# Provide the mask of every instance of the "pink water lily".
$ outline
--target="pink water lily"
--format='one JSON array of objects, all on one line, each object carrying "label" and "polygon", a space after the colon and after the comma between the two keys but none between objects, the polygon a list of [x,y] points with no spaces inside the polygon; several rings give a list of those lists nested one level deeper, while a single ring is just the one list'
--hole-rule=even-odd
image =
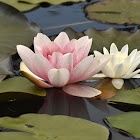
[{"label": "pink water lily", "polygon": [[77,40],[75,39],[70,40],[65,32],[61,32],[55,39],[56,40],[52,41],[45,35],[41,33],[37,33],[39,34],[34,38],[34,47],[35,53],[31,50],[28,48],[22,45],[17,45],[17,50],[20,56],[23,61],[20,66],[20,70],[25,77],[26,77],[39,87],[47,88],[56,87],[62,87],[63,90],[67,93],[74,96],[85,97],[93,97],[98,95],[102,92],[98,90],[88,86],[77,83],[78,82],[85,80],[99,72],[108,61],[108,57],[104,56],[97,57],[93,57],[93,55],[88,56],[89,51],[92,43],[92,39],[89,39],[88,36],[81,37],[81,38]]}]

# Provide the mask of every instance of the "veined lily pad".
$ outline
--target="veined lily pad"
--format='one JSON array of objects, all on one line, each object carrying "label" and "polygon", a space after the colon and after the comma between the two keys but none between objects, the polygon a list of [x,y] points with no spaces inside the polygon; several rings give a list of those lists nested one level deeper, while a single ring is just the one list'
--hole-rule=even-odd
[{"label": "veined lily pad", "polygon": [[44,2],[49,3],[55,5],[67,2],[75,2],[86,1],[84,0],[0,0],[0,1],[12,6],[21,11],[27,11],[32,9],[38,6],[39,6],[39,4]]},{"label": "veined lily pad", "polygon": [[46,96],[46,91],[43,89],[41,89],[35,86],[35,85],[25,78],[21,77],[15,77],[13,78],[12,78],[5,80],[4,81],[0,83],[0,93],[16,93],[14,92],[19,93],[17,92],[31,94],[41,96]]},{"label": "veined lily pad", "polygon": [[140,11],[139,13],[140,5],[140,1],[138,0],[105,0],[94,4],[88,5],[85,9],[88,15],[87,16],[91,19],[95,19],[104,22],[114,23],[121,24],[127,23],[130,24],[140,24]]},{"label": "veined lily pad", "polygon": [[126,131],[132,135],[137,138],[140,138],[140,112],[126,112],[128,113],[124,113],[109,117],[107,117],[108,122],[114,127],[120,129],[124,130],[125,131]]},{"label": "veined lily pad", "polygon": [[108,100],[108,101],[113,102],[126,103],[131,104],[140,105],[140,88],[136,88],[138,89],[130,90],[122,91],[117,94],[113,97],[109,99]]},{"label": "veined lily pad", "polygon": [[[14,118],[6,117],[0,118],[0,127],[2,127],[17,130],[22,131],[22,133],[20,132],[14,133],[16,132],[12,132],[5,134],[6,132],[0,132],[0,138],[4,140],[7,140],[10,136],[14,139],[26,138],[28,140],[76,140],[80,139],[81,140],[107,140],[109,135],[109,133],[108,129],[103,126],[99,124],[95,123],[82,119],[65,116],[58,115],[54,116],[43,114],[27,114],[23,115],[18,118]],[[13,135],[16,134],[15,136]]]},{"label": "veined lily pad", "polygon": [[14,54],[17,52],[16,49],[16,45],[20,45],[21,44],[29,47],[33,44],[32,43],[34,36],[36,36],[37,33],[40,32],[40,27],[36,25],[33,23],[29,23],[27,19],[24,15],[14,8],[8,5],[1,2],[0,3],[0,52],[6,54]]}]

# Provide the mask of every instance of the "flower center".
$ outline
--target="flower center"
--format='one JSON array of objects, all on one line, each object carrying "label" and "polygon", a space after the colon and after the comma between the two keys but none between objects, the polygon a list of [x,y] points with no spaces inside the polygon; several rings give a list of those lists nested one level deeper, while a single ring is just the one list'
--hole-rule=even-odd
[{"label": "flower center", "polygon": [[127,56],[126,55],[119,52],[116,54],[116,58],[121,62],[125,62],[123,61],[125,60]]}]

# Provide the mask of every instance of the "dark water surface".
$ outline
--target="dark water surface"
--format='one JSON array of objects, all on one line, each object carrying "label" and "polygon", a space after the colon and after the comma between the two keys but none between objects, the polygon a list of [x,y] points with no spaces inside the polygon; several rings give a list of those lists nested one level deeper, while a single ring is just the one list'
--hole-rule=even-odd
[{"label": "dark water surface", "polygon": [[[47,89],[47,97],[38,97],[36,96],[18,93],[12,94],[12,95],[7,93],[6,97],[2,94],[0,95],[0,99],[5,98],[0,104],[0,117],[5,116],[10,116],[15,117],[25,113],[44,113],[56,115],[55,114],[67,115],[87,119],[101,124],[107,127],[111,131],[109,140],[137,140],[125,132],[109,127],[106,122],[105,117],[110,116],[126,111],[140,110],[140,108],[135,106],[131,106],[126,104],[113,105],[109,104],[105,101],[93,99],[89,99],[81,98],[70,96],[66,94],[60,89]],[[109,24],[105,24],[93,21],[88,20],[85,16],[86,15],[83,11],[84,7],[88,4],[95,2],[97,2],[93,0],[89,2],[78,3],[74,4],[60,5],[45,7],[39,7],[29,12],[26,12],[25,14],[29,20],[29,21],[37,23],[42,28],[44,33],[49,36],[55,35],[61,32],[65,28],[70,27],[77,31],[77,32],[81,32],[91,27],[93,27],[99,30],[104,30],[113,27],[118,28],[116,29],[135,31],[138,27],[135,25],[124,26]],[[14,64],[16,69],[18,69],[20,59],[17,59]],[[137,80],[138,85],[140,85],[140,80]],[[18,75],[18,70],[17,73]]]}]

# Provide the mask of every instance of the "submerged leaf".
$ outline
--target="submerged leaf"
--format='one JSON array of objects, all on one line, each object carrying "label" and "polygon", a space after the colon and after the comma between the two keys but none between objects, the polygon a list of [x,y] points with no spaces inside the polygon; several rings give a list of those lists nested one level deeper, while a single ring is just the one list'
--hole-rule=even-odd
[{"label": "submerged leaf", "polygon": [[[79,140],[77,139],[84,140],[107,140],[109,135],[109,133],[108,129],[103,126],[99,124],[95,123],[82,119],[65,116],[58,115],[54,116],[43,114],[27,114],[23,115],[18,118],[14,118],[6,117],[0,118],[0,126],[6,128],[22,131],[22,133],[20,132],[14,133],[16,132],[11,133],[13,132],[0,132],[0,138],[3,138],[3,140],[7,140],[11,135],[13,139],[22,138],[26,138],[30,140],[50,140],[48,139],[54,140],[52,139],[59,140]],[[28,132],[29,133],[24,133],[24,132]],[[16,134],[15,137],[13,134]]]},{"label": "submerged leaf", "polygon": [[21,11],[27,11],[32,9],[40,5],[40,3],[47,2],[45,3],[49,3],[55,5],[68,2],[75,2],[86,1],[84,0],[0,0],[0,1],[10,5]]},{"label": "submerged leaf", "polygon": [[3,81],[3,82],[0,83],[0,93],[19,93],[17,92],[31,94],[41,96],[46,96],[46,91],[43,89],[41,89],[35,86],[35,85],[25,78],[21,77],[14,77],[16,78],[11,78]]},{"label": "submerged leaf", "polygon": [[23,45],[27,45],[25,46],[29,47],[33,44],[32,43],[34,36],[36,36],[37,33],[40,32],[40,27],[32,23],[29,23],[27,19],[24,15],[14,8],[8,5],[1,2],[0,3],[0,52],[6,54],[14,54],[17,52],[16,47],[16,45],[22,44]]},{"label": "submerged leaf", "polygon": [[136,88],[138,89],[123,91],[120,92],[112,98],[108,99],[108,101],[113,102],[121,103],[125,103],[137,105],[140,105],[140,88]]},{"label": "submerged leaf", "polygon": [[109,117],[107,117],[108,122],[114,127],[120,129],[124,130],[125,131],[126,131],[132,135],[137,138],[140,138],[140,112],[126,112],[128,113],[124,113]]},{"label": "submerged leaf", "polygon": [[95,19],[104,22],[114,23],[121,24],[127,23],[130,24],[140,24],[140,11],[139,13],[140,5],[140,1],[138,0],[105,0],[87,6],[85,9],[86,12],[88,17],[91,19]]}]

